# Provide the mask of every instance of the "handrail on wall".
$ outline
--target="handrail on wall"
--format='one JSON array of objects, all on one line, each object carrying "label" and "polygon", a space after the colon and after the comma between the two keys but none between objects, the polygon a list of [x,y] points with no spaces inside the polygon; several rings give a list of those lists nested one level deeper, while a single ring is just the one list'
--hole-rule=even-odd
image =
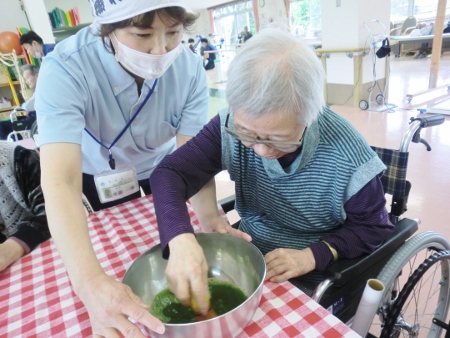
[{"label": "handrail on wall", "polygon": [[316,48],[316,53],[320,55],[327,53],[343,53],[358,52],[362,52],[367,50],[367,48],[356,48],[338,49],[326,49],[318,48],[317,50]]}]

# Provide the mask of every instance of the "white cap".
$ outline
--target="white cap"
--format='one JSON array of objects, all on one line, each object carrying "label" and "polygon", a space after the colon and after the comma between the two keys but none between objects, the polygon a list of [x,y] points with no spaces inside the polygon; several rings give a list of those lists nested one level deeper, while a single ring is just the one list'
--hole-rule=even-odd
[{"label": "white cap", "polygon": [[92,8],[92,14],[98,23],[103,24],[116,23],[150,11],[168,7],[182,7],[188,12],[192,13],[191,9],[186,4],[185,0],[89,0]]}]

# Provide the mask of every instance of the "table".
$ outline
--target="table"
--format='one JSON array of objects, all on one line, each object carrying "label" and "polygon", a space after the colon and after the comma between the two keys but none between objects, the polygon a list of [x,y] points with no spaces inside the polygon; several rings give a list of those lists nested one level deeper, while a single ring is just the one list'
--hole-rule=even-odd
[{"label": "table", "polygon": [[[409,35],[405,36],[391,36],[390,39],[394,42],[398,42],[394,44],[393,43],[392,47],[395,57],[399,57],[400,55],[401,49],[401,45],[411,44],[424,43],[432,43],[433,41],[434,35],[416,36],[412,36]],[[442,36],[443,41],[450,41],[450,33],[447,33]]]},{"label": "table", "polygon": [[[87,312],[80,300],[73,292],[65,267],[51,238],[0,274],[0,337],[91,337],[92,333]],[[149,248],[159,243],[159,237],[153,203],[151,195],[91,214],[88,218],[89,231],[97,257],[107,274],[121,280],[130,264]],[[307,338],[320,337],[336,338],[340,337],[355,338],[359,336],[348,327],[298,289],[288,282],[280,284],[265,282],[261,303],[253,319],[239,338],[252,337],[303,337]],[[190,215],[196,231],[200,231],[196,217],[190,208]]]}]

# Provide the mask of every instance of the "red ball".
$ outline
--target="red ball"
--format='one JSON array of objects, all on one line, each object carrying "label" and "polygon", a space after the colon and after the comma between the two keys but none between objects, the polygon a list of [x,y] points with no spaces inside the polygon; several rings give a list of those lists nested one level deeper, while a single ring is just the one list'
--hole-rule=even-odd
[{"label": "red ball", "polygon": [[5,53],[12,53],[13,49],[14,49],[17,55],[22,54],[22,47],[20,44],[20,39],[18,34],[13,32],[7,31],[5,31],[0,33],[0,52]]}]

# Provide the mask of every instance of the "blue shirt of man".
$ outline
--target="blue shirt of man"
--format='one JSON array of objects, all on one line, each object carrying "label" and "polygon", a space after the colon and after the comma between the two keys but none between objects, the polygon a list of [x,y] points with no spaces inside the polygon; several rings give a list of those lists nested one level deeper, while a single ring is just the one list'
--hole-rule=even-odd
[{"label": "blue shirt of man", "polygon": [[43,52],[44,56],[45,56],[52,51],[53,51],[56,45],[57,44],[43,44]]},{"label": "blue shirt of man", "polygon": [[[215,66],[214,62],[216,58],[216,54],[214,51],[215,51],[218,49],[213,45],[205,38],[204,37],[201,41],[202,45],[205,48],[205,52],[204,59],[207,59],[207,64],[206,62],[205,68],[206,70],[213,69]],[[210,53],[206,53],[209,51],[212,51],[214,52]]]}]

